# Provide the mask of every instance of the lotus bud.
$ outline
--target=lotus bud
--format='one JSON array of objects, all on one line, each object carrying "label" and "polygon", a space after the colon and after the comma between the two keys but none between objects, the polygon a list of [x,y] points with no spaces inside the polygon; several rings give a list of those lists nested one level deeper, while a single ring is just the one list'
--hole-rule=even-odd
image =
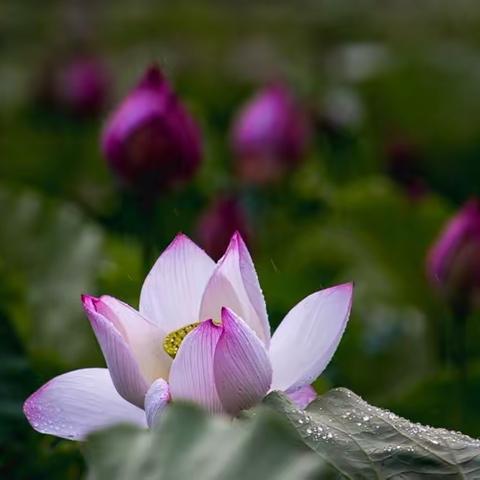
[{"label": "lotus bud", "polygon": [[257,93],[240,111],[233,125],[231,142],[236,162],[237,172],[242,179],[253,183],[262,184],[277,180],[287,172],[297,166],[303,159],[309,138],[309,127],[305,113],[300,107],[289,90],[282,85],[274,84]]},{"label": "lotus bud", "polygon": [[197,236],[201,245],[202,245],[206,252],[216,259],[220,258],[228,245],[231,237],[235,231],[240,232],[245,239],[248,240],[250,231],[246,212],[238,199],[232,196],[221,196],[212,202],[204,213],[200,217],[197,227]]},{"label": "lotus bud", "polygon": [[432,247],[427,258],[427,272],[431,281],[457,309],[463,304],[463,308],[474,308],[479,306],[480,294],[480,204],[478,200],[474,199],[468,202],[446,225],[436,242]]},{"label": "lotus bud", "polygon": [[73,112],[86,115],[99,113],[105,106],[108,95],[110,80],[108,72],[105,66],[99,59],[93,57],[85,56],[74,59],[59,72],[57,80],[57,89],[59,100],[65,107]]},{"label": "lotus bud", "polygon": [[102,150],[112,170],[124,185],[143,191],[156,191],[190,179],[201,163],[201,142],[198,128],[179,100],[158,68],[152,65],[146,72],[138,84],[127,96],[110,116],[106,123],[102,137]]},{"label": "lotus bud", "polygon": [[68,60],[61,61],[47,62],[45,69],[39,82],[38,91],[39,100],[47,104],[49,108],[59,109],[65,112],[80,116],[86,116],[95,115],[101,112],[105,106],[108,96],[110,84],[110,78],[108,70],[100,59],[91,55],[83,54],[75,56],[71,56]]}]

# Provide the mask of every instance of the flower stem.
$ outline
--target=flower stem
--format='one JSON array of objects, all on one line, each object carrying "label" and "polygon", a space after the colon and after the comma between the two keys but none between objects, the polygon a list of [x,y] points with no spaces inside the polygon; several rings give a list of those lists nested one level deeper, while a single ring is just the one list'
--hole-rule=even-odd
[{"label": "flower stem", "polygon": [[139,216],[140,226],[139,232],[142,251],[142,266],[144,275],[146,276],[152,267],[155,259],[156,247],[156,227],[155,223],[156,201],[149,198],[141,197],[137,199],[137,211]]}]

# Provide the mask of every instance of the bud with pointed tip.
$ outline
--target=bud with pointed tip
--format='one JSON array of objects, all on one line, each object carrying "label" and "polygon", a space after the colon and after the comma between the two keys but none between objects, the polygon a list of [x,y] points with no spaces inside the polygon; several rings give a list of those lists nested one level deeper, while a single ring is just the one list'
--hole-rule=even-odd
[{"label": "bud with pointed tip", "polygon": [[282,85],[276,84],[259,91],[241,110],[234,123],[232,131],[232,147],[236,160],[238,173],[243,179],[256,183],[265,183],[276,180],[300,163],[304,156],[309,137],[309,126],[307,122],[305,113],[297,103],[289,90]]},{"label": "bud with pointed tip", "polygon": [[233,196],[220,196],[213,201],[199,219],[197,227],[197,235],[200,244],[210,256],[216,259],[220,258],[227,246],[233,233],[237,231],[241,233],[244,239],[248,240],[250,237],[250,230],[247,215],[239,199]]},{"label": "bud with pointed tip", "polygon": [[111,115],[107,122],[102,135],[102,150],[111,168],[124,184],[138,190],[155,191],[189,179],[199,167],[201,159],[201,142],[198,128],[183,106],[158,68],[154,66],[148,69],[141,80]]},{"label": "bud with pointed tip", "polygon": [[428,254],[427,263],[427,274],[434,285],[452,302],[457,305],[461,303],[468,304],[468,307],[478,307],[480,298],[480,202],[474,198],[468,202],[447,224]]}]

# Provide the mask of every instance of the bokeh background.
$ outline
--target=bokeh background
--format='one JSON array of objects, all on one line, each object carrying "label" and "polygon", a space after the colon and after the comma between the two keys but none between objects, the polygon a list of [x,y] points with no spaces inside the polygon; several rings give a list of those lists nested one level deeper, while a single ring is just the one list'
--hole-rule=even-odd
[{"label": "bokeh background", "polygon": [[[136,306],[146,267],[144,236],[153,237],[153,251],[157,256],[179,230],[205,245],[225,242],[218,230],[212,240],[201,228],[202,217],[220,197],[235,199],[263,288],[273,329],[294,304],[311,292],[338,282],[354,280],[356,288],[352,318],[334,359],[315,387],[321,392],[338,385],[348,387],[372,403],[392,410],[413,420],[480,436],[480,316],[473,310],[466,315],[466,371],[459,372],[448,350],[458,332],[450,304],[426,279],[425,254],[447,220],[463,203],[480,192],[480,5],[474,1],[279,1],[275,2],[191,1],[63,1],[3,0],[0,6],[0,210],[3,223],[0,233],[0,477],[78,479],[84,470],[80,445],[35,433],[24,418],[20,407],[27,396],[52,376],[76,368],[104,364],[79,300],[81,293],[109,293]],[[119,188],[100,151],[99,136],[108,112],[124,97],[152,62],[158,63],[201,127],[204,150],[203,164],[193,180],[161,195],[152,215],[143,217],[132,197]],[[229,140],[232,122],[240,107],[259,87],[278,79],[289,85],[308,115],[313,135],[303,163],[278,181],[260,185],[238,179]],[[82,111],[55,97],[52,77],[80,53],[94,56],[104,68],[106,91],[101,107]],[[236,228],[230,220],[224,229]]]}]

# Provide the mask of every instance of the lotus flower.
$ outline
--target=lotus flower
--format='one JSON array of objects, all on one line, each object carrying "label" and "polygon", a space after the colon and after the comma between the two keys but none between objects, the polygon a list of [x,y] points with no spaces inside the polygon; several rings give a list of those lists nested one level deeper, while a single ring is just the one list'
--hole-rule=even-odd
[{"label": "lotus flower", "polygon": [[278,84],[274,84],[264,89],[254,96],[243,108],[235,120],[232,131],[232,148],[235,155],[238,173],[245,180],[259,184],[277,180],[284,174],[299,164],[303,158],[309,138],[309,127],[305,114],[297,103],[290,91],[285,86]]},{"label": "lotus flower", "polygon": [[427,259],[427,273],[433,285],[451,301],[459,303],[473,302],[477,308],[480,300],[480,202],[474,198],[468,202],[447,224],[430,250]]},{"label": "lotus flower", "polygon": [[185,400],[197,403],[211,412],[234,415],[257,404],[271,390],[285,391],[300,407],[308,404],[315,396],[311,384],[324,369],[335,352],[348,320],[352,298],[352,284],[344,284],[316,292],[303,300],[291,310],[271,338],[265,303],[251,257],[239,234],[235,233],[223,257],[215,264],[208,255],[184,235],[178,235],[157,261],[145,281],[141,291],[139,311],[110,296],[95,297],[83,296],[83,304],[104,355],[108,368],[92,368],[73,371],[56,377],[30,396],[25,403],[24,412],[32,426],[40,432],[72,439],[82,439],[91,431],[119,422],[127,422],[146,427],[156,422],[170,402]]},{"label": "lotus flower", "polygon": [[139,83],[111,115],[107,122],[102,135],[102,150],[112,170],[125,185],[141,190],[157,191],[162,188],[167,187],[190,178],[201,164],[201,144],[199,132],[194,122],[178,99],[165,78],[157,67],[154,66],[148,69]]}]

